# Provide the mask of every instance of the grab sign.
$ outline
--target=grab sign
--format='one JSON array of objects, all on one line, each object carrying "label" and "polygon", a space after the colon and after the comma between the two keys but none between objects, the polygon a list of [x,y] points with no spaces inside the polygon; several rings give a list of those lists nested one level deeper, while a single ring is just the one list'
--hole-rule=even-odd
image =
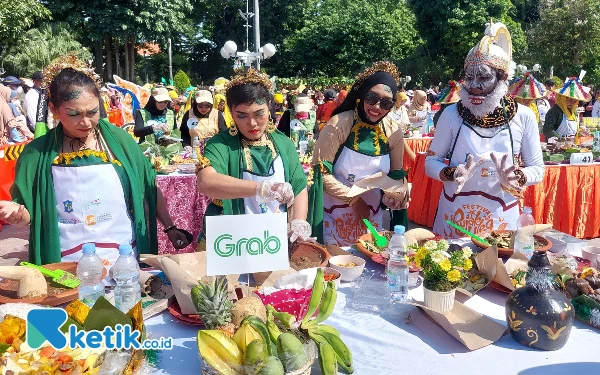
[{"label": "grab sign", "polygon": [[289,269],[287,226],[287,214],[283,213],[259,214],[235,215],[206,216],[206,225],[207,276],[249,273]]}]

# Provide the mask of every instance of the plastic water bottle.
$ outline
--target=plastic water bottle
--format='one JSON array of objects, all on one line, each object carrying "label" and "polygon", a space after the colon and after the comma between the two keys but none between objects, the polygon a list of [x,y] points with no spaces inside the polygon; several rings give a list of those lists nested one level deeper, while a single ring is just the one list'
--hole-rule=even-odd
[{"label": "plastic water bottle", "polygon": [[104,295],[104,285],[102,281],[102,276],[104,268],[103,263],[96,253],[95,244],[89,243],[83,245],[82,250],[83,254],[78,263],[76,271],[77,276],[80,280],[80,285],[78,289],[78,296],[80,301],[91,307],[93,306],[98,298]]},{"label": "plastic water bottle", "polygon": [[114,291],[115,302],[115,306],[124,313],[128,313],[130,309],[134,307],[141,297],[141,290],[138,282],[140,270],[137,260],[133,254],[133,250],[131,245],[121,245],[119,248],[119,257],[115,263],[113,273],[113,277],[117,284]]},{"label": "plastic water bottle", "polygon": [[194,137],[192,144],[192,156],[195,160],[198,157],[197,152],[200,146],[200,141],[198,137]]},{"label": "plastic water bottle", "polygon": [[519,217],[517,223],[517,230],[515,234],[514,250],[523,254],[529,259],[532,257],[534,250],[534,236],[533,238],[535,221],[533,217],[531,207],[524,207],[522,213]]},{"label": "plastic water bottle", "polygon": [[394,228],[394,234],[391,239],[388,246],[389,255],[390,257],[387,264],[387,272],[386,270],[389,291],[393,303],[407,299],[408,293],[408,282],[409,270],[405,258],[407,251],[408,242],[404,235],[405,231],[405,227],[397,224]]}]

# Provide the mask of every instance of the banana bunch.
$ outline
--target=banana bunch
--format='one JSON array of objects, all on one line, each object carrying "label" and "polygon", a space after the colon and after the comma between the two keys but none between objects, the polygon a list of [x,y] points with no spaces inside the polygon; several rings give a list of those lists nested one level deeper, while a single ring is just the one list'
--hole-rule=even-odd
[{"label": "banana bunch", "polygon": [[243,369],[243,353],[234,341],[218,330],[200,330],[197,335],[197,343],[200,354],[205,362],[220,374],[225,375],[241,375],[245,373]]},{"label": "banana bunch", "polygon": [[253,316],[248,316],[240,323],[240,327],[233,336],[233,340],[244,354],[248,345],[253,341],[258,339],[263,341],[267,348],[267,355],[270,356],[274,355],[275,351],[275,346],[271,341],[267,327],[263,321],[259,317]]}]

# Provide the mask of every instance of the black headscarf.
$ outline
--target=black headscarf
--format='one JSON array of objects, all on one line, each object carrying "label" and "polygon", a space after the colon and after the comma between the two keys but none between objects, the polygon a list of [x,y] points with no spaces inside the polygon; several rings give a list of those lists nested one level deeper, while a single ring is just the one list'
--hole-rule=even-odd
[{"label": "black headscarf", "polygon": [[397,83],[392,75],[386,72],[380,71],[373,74],[363,81],[360,85],[354,84],[348,95],[342,103],[333,111],[332,116],[336,115],[343,112],[358,109],[358,115],[361,121],[368,124],[373,125],[377,123],[381,120],[374,122],[370,120],[364,110],[364,105],[357,105],[357,100],[360,99],[360,102],[363,102],[367,92],[376,85],[383,84],[391,88],[394,102],[395,102],[398,89]]},{"label": "black headscarf", "polygon": [[211,110],[209,110],[205,115],[201,114],[197,107],[197,105],[200,103],[196,103],[194,100],[194,104],[191,108],[196,118],[205,118],[209,117],[211,112],[213,108],[211,106]]},{"label": "black headscarf", "polygon": [[159,116],[165,114],[168,106],[163,110],[158,110],[157,106],[156,108],[156,103],[157,103],[154,97],[155,96],[150,96],[150,97],[147,103],[144,108],[146,110],[153,116]]}]

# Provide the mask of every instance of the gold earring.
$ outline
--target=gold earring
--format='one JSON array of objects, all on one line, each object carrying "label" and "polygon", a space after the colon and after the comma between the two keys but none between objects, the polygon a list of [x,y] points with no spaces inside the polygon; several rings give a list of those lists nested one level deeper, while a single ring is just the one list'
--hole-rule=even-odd
[{"label": "gold earring", "polygon": [[238,129],[236,125],[234,124],[232,124],[229,128],[229,134],[233,137],[237,136],[238,134]]},{"label": "gold earring", "polygon": [[266,131],[269,133],[273,133],[276,129],[276,127],[274,123],[273,118],[270,118],[269,122],[267,126]]}]

